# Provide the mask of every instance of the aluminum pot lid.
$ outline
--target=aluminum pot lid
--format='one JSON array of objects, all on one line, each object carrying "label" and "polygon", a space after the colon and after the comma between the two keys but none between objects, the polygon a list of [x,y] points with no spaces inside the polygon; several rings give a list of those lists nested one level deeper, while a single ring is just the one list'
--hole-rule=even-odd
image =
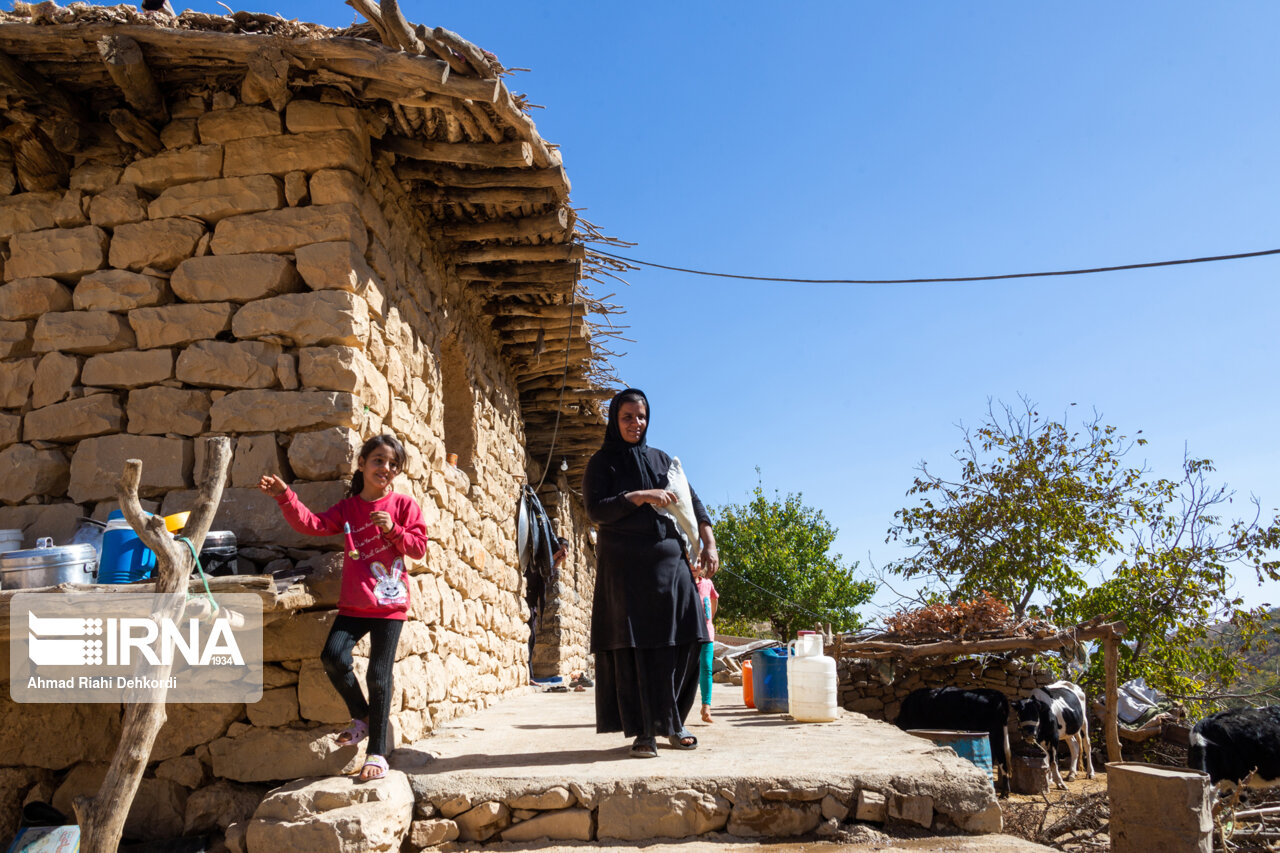
[{"label": "aluminum pot lid", "polygon": [[40,547],[29,549],[5,552],[0,555],[0,571],[17,570],[54,567],[77,563],[96,563],[97,551],[92,544],[81,543],[72,545]]},{"label": "aluminum pot lid", "polygon": [[237,545],[236,535],[233,531],[221,530],[211,530],[206,535],[202,549],[234,547]]}]

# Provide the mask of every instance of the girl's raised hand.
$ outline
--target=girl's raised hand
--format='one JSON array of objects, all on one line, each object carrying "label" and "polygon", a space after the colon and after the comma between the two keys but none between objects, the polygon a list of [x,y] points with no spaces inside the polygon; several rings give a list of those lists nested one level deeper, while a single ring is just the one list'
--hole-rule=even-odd
[{"label": "girl's raised hand", "polygon": [[370,513],[370,520],[381,530],[385,533],[389,533],[393,528],[393,522],[389,512],[383,511],[375,511]]},{"label": "girl's raised hand", "polygon": [[282,494],[287,490],[287,486],[278,476],[271,474],[266,474],[261,477],[258,486],[260,490],[274,497]]}]

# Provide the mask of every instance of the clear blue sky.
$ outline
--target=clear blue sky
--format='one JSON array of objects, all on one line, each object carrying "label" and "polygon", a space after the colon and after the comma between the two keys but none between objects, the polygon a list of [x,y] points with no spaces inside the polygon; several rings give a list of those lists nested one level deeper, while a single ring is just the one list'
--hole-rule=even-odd
[{"label": "clear blue sky", "polygon": [[[544,138],[562,145],[578,208],[607,232],[637,243],[633,256],[669,264],[749,274],[818,278],[886,278],[975,275],[1128,263],[1280,248],[1280,75],[1280,6],[1272,2],[886,3],[404,3],[410,21],[447,26],[527,72],[508,81],[547,109],[533,113]],[[960,439],[956,423],[978,421],[989,397],[1011,401],[1025,393],[1052,414],[1074,402],[1151,441],[1144,454],[1158,474],[1175,475],[1184,449],[1217,460],[1219,478],[1273,510],[1280,504],[1280,416],[1274,380],[1280,360],[1280,257],[1107,275],[959,285],[872,286],[760,284],[644,270],[616,289],[631,329],[616,372],[653,400],[652,443],[682,457],[695,486],[709,504],[747,500],[759,465],[767,491],[800,492],[840,529],[838,549],[849,559],[882,564],[900,555],[884,536],[921,460],[940,470]],[[343,26],[354,14],[339,3],[275,2],[256,9]],[[1249,600],[1280,602],[1280,588],[1247,588]]]}]

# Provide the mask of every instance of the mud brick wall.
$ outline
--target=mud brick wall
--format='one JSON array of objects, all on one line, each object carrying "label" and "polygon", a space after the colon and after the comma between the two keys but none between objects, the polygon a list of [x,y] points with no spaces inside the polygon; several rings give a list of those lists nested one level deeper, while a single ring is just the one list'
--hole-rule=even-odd
[{"label": "mud brick wall", "polygon": [[897,718],[902,700],[915,689],[951,686],[971,689],[990,688],[1002,691],[1012,700],[1028,696],[1033,689],[1049,684],[1057,678],[1048,667],[1033,660],[969,659],[937,664],[922,665],[883,661],[844,658],[838,661],[839,702],[845,709],[858,712],[872,718],[892,722]]},{"label": "mud brick wall", "polygon": [[[484,707],[527,684],[527,614],[514,539],[514,506],[527,465],[517,392],[492,331],[464,285],[447,279],[442,259],[386,162],[371,151],[380,120],[354,107],[295,98],[281,110],[240,104],[224,91],[174,101],[159,153],[127,162],[77,161],[66,186],[52,192],[20,192],[0,200],[0,527],[67,542],[80,516],[106,517],[125,458],[143,459],[142,496],[164,514],[190,508],[202,467],[198,436],[230,435],[235,456],[215,528],[235,531],[250,571],[308,570],[315,608],[279,619],[266,628],[266,694],[253,706],[173,706],[130,820],[148,838],[224,828],[253,809],[269,782],[337,772],[360,761],[355,749],[335,750],[330,735],[348,716],[317,661],[336,603],[340,543],[295,534],[255,483],[266,471],[281,475],[311,508],[323,509],[342,497],[362,439],[388,429],[402,438],[410,457],[399,486],[421,504],[432,540],[427,558],[411,565],[413,609],[400,643],[392,718],[398,742],[413,742],[447,719]],[[51,799],[62,808],[100,781],[120,728],[119,706],[18,705],[0,698],[0,816],[15,816],[23,799]],[[557,606],[548,621],[546,668],[586,669],[586,605],[591,593],[585,520],[569,508],[566,490],[557,525],[574,543]],[[0,817],[0,837],[13,828]]]}]

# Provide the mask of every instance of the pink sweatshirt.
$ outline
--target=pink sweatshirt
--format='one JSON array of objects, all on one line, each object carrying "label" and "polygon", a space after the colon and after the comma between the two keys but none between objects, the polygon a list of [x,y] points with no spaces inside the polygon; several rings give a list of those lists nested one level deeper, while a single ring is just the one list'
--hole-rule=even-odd
[{"label": "pink sweatshirt", "polygon": [[[286,520],[294,530],[308,535],[325,536],[344,533],[344,524],[349,524],[358,558],[345,553],[338,610],[341,615],[405,620],[409,604],[408,577],[403,558],[420,559],[425,555],[429,538],[419,508],[411,497],[394,492],[376,501],[368,501],[358,496],[347,497],[318,515],[308,509],[291,489],[276,497]],[[388,512],[393,520],[393,530],[384,534],[370,519],[370,513],[381,510]]]}]

